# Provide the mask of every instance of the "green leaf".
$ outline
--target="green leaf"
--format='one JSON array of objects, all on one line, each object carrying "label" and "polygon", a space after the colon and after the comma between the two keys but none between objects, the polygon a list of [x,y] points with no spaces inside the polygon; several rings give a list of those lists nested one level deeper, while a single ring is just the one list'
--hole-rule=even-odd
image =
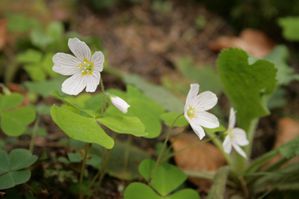
[{"label": "green leaf", "polygon": [[53,40],[50,36],[46,34],[42,31],[38,29],[36,29],[32,31],[30,35],[30,39],[33,45],[34,45],[39,48],[44,49],[50,44],[54,41]]},{"label": "green leaf", "polygon": [[1,111],[6,110],[14,108],[22,103],[23,99],[23,96],[21,94],[15,93],[13,93],[9,95],[1,95],[0,93],[0,112],[3,112]]},{"label": "green leaf", "polygon": [[183,110],[183,103],[175,96],[165,89],[163,87],[152,84],[146,81],[140,77],[136,75],[128,75],[128,74],[123,77],[125,82],[128,84],[131,84],[135,86],[139,89],[143,91],[145,95],[152,99],[163,107],[169,111],[178,112],[182,112]]},{"label": "green leaf", "polygon": [[145,151],[133,145],[128,142],[122,142],[118,141],[115,146],[112,150],[110,155],[110,159],[107,171],[110,175],[115,177],[119,179],[127,180],[131,180],[136,179],[140,177],[138,173],[138,166],[141,161],[147,158],[149,158],[149,154]]},{"label": "green leaf", "polygon": [[162,128],[159,116],[164,111],[160,109],[160,106],[158,106],[153,102],[149,99],[138,98],[132,97],[134,98],[129,98],[128,102],[130,106],[128,113],[129,115],[133,115],[138,117],[144,125],[145,127],[145,133],[144,137],[150,138],[154,138],[160,135]]},{"label": "green leaf", "polygon": [[59,78],[60,79],[55,79],[42,81],[36,82],[27,82],[25,83],[25,87],[31,91],[29,92],[32,92],[40,95],[44,97],[47,97],[54,93],[55,91],[59,91],[63,80]]},{"label": "green leaf", "polygon": [[99,122],[103,125],[115,132],[120,133],[126,134],[130,134],[138,137],[147,135],[145,132],[145,128],[139,118],[130,116],[122,115],[112,115],[110,116],[108,115],[98,119]]},{"label": "green leaf", "polygon": [[34,81],[41,81],[46,79],[46,74],[43,70],[40,64],[38,62],[37,64],[33,64],[25,65],[24,67],[25,71],[29,74],[30,78]]},{"label": "green leaf", "polygon": [[139,198],[146,199],[161,199],[161,197],[154,192],[150,187],[142,183],[134,182],[136,183],[131,183],[125,190],[124,195],[124,199],[141,199]]},{"label": "green leaf", "polygon": [[283,36],[287,39],[291,41],[299,41],[299,34],[298,36],[299,28],[299,17],[283,17],[285,18],[281,18],[278,20],[278,24],[280,25],[283,30]]},{"label": "green leaf", "polygon": [[256,118],[267,115],[269,112],[266,106],[266,99],[274,90],[276,86],[276,70],[273,64],[264,60],[259,60],[250,65],[248,62],[248,55],[243,51],[239,49],[227,49],[222,51],[218,58],[217,63],[218,69],[225,92],[233,106],[236,109],[239,125],[242,129],[248,130],[251,121]]},{"label": "green leaf", "polygon": [[26,182],[30,179],[31,175],[31,172],[28,170],[23,170],[19,171],[13,171],[0,176],[0,190],[11,188],[17,185],[22,184]]},{"label": "green leaf", "polygon": [[149,179],[151,176],[150,184],[157,192],[163,196],[165,196],[169,194],[169,193],[173,191],[185,181],[187,177],[181,170],[174,166],[167,163],[164,163],[156,167],[156,163],[152,160],[148,159],[149,160],[144,160],[139,166],[139,171],[142,176],[146,179]]},{"label": "green leaf", "polygon": [[201,89],[204,90],[210,90],[218,94],[222,91],[222,87],[221,82],[219,76],[214,69],[213,70],[211,66],[202,66],[202,68],[200,68],[194,64],[191,58],[189,57],[186,57],[179,59],[176,65],[180,72],[188,79],[195,82],[200,82]]},{"label": "green leaf", "polygon": [[97,123],[95,118],[91,118],[82,116],[69,110],[68,108],[64,107],[59,107],[54,105],[51,109],[51,116],[55,123],[70,137],[75,140],[90,143],[94,143],[102,146],[110,150],[114,145],[114,140],[109,136],[105,132]]},{"label": "green leaf", "polygon": [[11,188],[17,185],[22,184],[26,182],[30,179],[31,173],[29,169],[27,168],[29,167],[36,162],[37,158],[34,154],[33,156],[30,151],[23,149],[14,149],[8,154],[4,151],[0,151],[0,159],[1,163],[0,168],[0,190],[5,189]]},{"label": "green leaf", "polygon": [[207,198],[210,199],[221,199],[225,198],[225,194],[227,178],[229,173],[229,168],[227,167],[223,167],[219,169],[218,170],[214,178],[213,184],[210,190]]},{"label": "green leaf", "polygon": [[36,162],[37,158],[36,156],[31,154],[31,152],[25,149],[14,149],[14,150],[10,152],[9,156],[10,170],[20,170],[26,168],[30,166],[35,162]]},{"label": "green leaf", "polygon": [[290,83],[291,81],[295,80],[299,80],[299,75],[295,73],[294,69],[290,67],[287,63],[289,56],[289,52],[286,46],[282,45],[279,45],[274,48],[270,54],[265,57],[265,59],[275,64],[275,66],[277,70],[277,75],[276,77],[278,86],[279,85],[286,85]]},{"label": "green leaf", "polygon": [[11,13],[7,15],[8,21],[8,30],[12,32],[24,32],[32,30],[32,29],[37,27],[40,26],[39,22],[37,19],[26,16],[22,14],[11,14]]},{"label": "green leaf", "polygon": [[62,23],[60,22],[52,22],[52,24],[51,22],[47,28],[47,36],[48,34],[50,38],[51,37],[54,40],[58,41],[58,40],[62,39],[64,31],[64,28]]},{"label": "green leaf", "polygon": [[166,112],[168,113],[165,113],[160,116],[163,122],[170,127],[184,127],[188,125],[188,123],[185,118],[182,114],[183,113],[170,112]]},{"label": "green leaf", "polygon": [[255,172],[261,168],[267,163],[274,157],[278,155],[283,156],[281,157],[285,159],[285,162],[299,155],[299,138],[297,138],[281,146],[274,150],[269,151],[253,161],[252,162],[249,168],[247,169],[246,174],[251,174]]},{"label": "green leaf", "polygon": [[16,59],[17,59],[18,62],[25,64],[40,63],[42,56],[41,52],[36,50],[30,49],[22,53],[18,54]]},{"label": "green leaf", "polygon": [[67,155],[70,162],[74,163],[78,163],[81,162],[82,158],[80,153],[68,153]]},{"label": "green leaf", "polygon": [[1,127],[6,134],[12,136],[18,136],[22,134],[26,129],[28,124],[29,125],[35,118],[35,111],[33,107],[22,107],[20,108],[8,111],[1,112]]}]

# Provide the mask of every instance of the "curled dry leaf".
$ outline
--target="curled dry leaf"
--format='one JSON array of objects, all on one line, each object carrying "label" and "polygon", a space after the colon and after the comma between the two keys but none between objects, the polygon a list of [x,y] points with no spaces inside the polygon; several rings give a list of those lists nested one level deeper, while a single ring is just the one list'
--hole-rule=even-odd
[{"label": "curled dry leaf", "polygon": [[[182,170],[186,170],[194,172],[215,171],[226,163],[224,157],[216,147],[211,144],[200,141],[196,135],[192,134],[180,134],[180,135],[173,137],[171,140],[172,145],[175,155],[174,157],[177,164]],[[190,178],[190,181],[197,185],[200,189],[204,191],[208,191],[211,185],[211,182],[207,180],[196,178]]]},{"label": "curled dry leaf", "polygon": [[217,39],[209,44],[209,48],[214,51],[219,51],[224,48],[229,48],[233,47],[236,48],[240,48],[244,50],[254,57],[261,58],[267,55],[271,52],[275,45],[271,39],[267,37],[267,35],[260,31],[252,29],[246,29],[241,32],[239,37],[229,36],[222,36]]},{"label": "curled dry leaf", "polygon": [[[281,118],[278,124],[278,130],[276,140],[274,146],[274,148],[277,148],[282,145],[298,137],[299,135],[299,121],[289,118]],[[275,162],[280,159],[280,157],[279,155],[275,157],[270,161],[270,164]],[[295,162],[299,162],[299,158],[297,157],[290,161]]]}]

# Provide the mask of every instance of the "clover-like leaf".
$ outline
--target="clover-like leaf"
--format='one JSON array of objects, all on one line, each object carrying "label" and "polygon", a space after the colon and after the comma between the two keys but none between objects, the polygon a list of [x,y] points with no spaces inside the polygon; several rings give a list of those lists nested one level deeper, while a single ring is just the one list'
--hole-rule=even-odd
[{"label": "clover-like leaf", "polygon": [[146,199],[161,199],[161,197],[154,191],[150,187],[145,184],[137,182],[133,183],[131,183],[126,189],[124,195],[124,199],[141,199],[139,198]]},{"label": "clover-like leaf", "polygon": [[147,135],[146,134],[145,132],[145,128],[143,124],[140,120],[140,119],[136,117],[123,115],[117,115],[108,115],[98,119],[99,122],[103,125],[115,132],[120,133],[126,134],[130,134],[138,137]]},{"label": "clover-like leaf", "polygon": [[199,199],[200,197],[198,193],[197,192],[197,191],[190,189],[185,189],[181,190],[167,197],[167,199]]},{"label": "clover-like leaf", "polygon": [[65,107],[59,107],[54,105],[51,109],[51,116],[55,123],[70,137],[75,140],[90,143],[94,143],[102,146],[106,148],[111,149],[114,145],[114,140],[108,135],[105,132],[97,123],[95,118],[86,117],[76,113],[72,112],[69,108]]},{"label": "clover-like leaf", "polygon": [[31,152],[27,150],[23,149],[14,149],[8,154],[4,151],[0,151],[0,163],[1,161],[0,168],[0,190],[2,189],[6,189],[11,188],[17,185],[22,184],[26,182],[30,179],[31,173],[29,169],[27,168],[37,161],[37,156],[31,154]]},{"label": "clover-like leaf", "polygon": [[9,95],[0,95],[0,122],[1,128],[5,134],[9,135],[10,136],[18,136],[22,134],[26,129],[28,124],[29,125],[35,118],[35,112],[34,108],[30,106],[24,107],[20,106],[23,100],[23,96],[19,94],[11,94]]},{"label": "clover-like leaf", "polygon": [[163,196],[165,196],[169,194],[169,193],[173,191],[185,181],[187,177],[181,170],[174,166],[170,164],[166,163],[156,166],[156,164],[153,160],[147,159],[142,162],[139,166],[139,171],[142,176],[147,180],[151,179],[149,183],[157,192]]},{"label": "clover-like leaf", "polygon": [[30,124],[35,118],[35,112],[33,108],[34,107],[23,107],[13,110],[9,111],[1,112],[1,127],[6,134],[12,136],[18,136],[22,134],[26,129],[28,124]]},{"label": "clover-like leaf", "polygon": [[276,86],[276,70],[273,64],[264,60],[259,60],[252,64],[248,64],[248,55],[243,50],[237,49],[227,49],[222,51],[217,60],[218,69],[225,92],[233,106],[237,111],[239,126],[247,130],[251,121],[256,118],[267,115],[269,112],[266,106],[266,99],[274,90]]}]

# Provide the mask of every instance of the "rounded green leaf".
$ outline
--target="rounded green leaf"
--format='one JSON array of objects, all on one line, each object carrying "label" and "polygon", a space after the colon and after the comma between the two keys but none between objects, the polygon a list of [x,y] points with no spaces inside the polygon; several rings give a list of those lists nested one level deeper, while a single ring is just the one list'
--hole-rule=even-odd
[{"label": "rounded green leaf", "polygon": [[114,140],[109,136],[105,132],[97,123],[97,121],[93,118],[85,117],[73,112],[66,107],[59,107],[54,105],[51,109],[51,116],[55,123],[70,137],[75,140],[90,143],[94,143],[102,146],[106,148],[111,149],[114,145]]},{"label": "rounded green leaf", "polygon": [[148,178],[151,177],[150,184],[155,190],[163,196],[165,196],[176,189],[179,186],[186,180],[187,176],[178,168],[177,167],[167,163],[164,163],[156,167],[156,163],[152,160],[145,160],[140,164],[139,169],[139,171],[142,176],[146,179],[150,179]]},{"label": "rounded green leaf", "polygon": [[112,115],[110,116],[105,116],[103,117],[98,119],[99,122],[108,128],[117,133],[130,134],[138,137],[147,135],[146,134],[145,131],[145,128],[143,124],[140,120],[139,118],[130,116],[122,115],[123,116],[117,115]]},{"label": "rounded green leaf", "polygon": [[5,189],[11,188],[17,185],[22,184],[26,182],[30,179],[31,175],[31,172],[27,169],[25,170],[15,171],[7,173],[3,175],[0,175],[0,190]]},{"label": "rounded green leaf", "polygon": [[37,159],[37,157],[36,156],[31,154],[31,152],[25,149],[14,149],[8,154],[4,151],[0,151],[0,190],[2,189],[6,189],[11,188],[17,185],[22,184],[26,182],[30,179],[31,173],[28,167],[32,165]]},{"label": "rounded green leaf", "polygon": [[142,183],[138,183],[138,182],[136,183],[131,183],[125,190],[124,195],[124,199],[159,199],[163,199],[155,193],[150,187]]},{"label": "rounded green leaf", "polygon": [[26,129],[29,124],[34,121],[35,117],[35,111],[32,107],[28,106],[29,107],[24,107],[11,110],[9,110],[1,112],[1,127],[4,132],[5,133],[10,136],[18,136],[22,134]]},{"label": "rounded green leaf", "polygon": [[10,109],[14,108],[22,103],[23,99],[23,96],[22,95],[17,93],[12,93],[14,94],[6,95],[0,95],[0,112],[2,112],[4,110]]},{"label": "rounded green leaf", "polygon": [[31,152],[25,149],[14,149],[14,150],[10,152],[9,156],[10,170],[18,170],[26,168],[30,166],[37,160],[37,156],[31,154]]}]

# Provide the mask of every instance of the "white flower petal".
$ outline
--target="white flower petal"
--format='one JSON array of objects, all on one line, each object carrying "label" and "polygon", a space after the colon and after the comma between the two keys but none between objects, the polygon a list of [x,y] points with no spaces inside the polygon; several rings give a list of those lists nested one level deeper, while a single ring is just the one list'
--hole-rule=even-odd
[{"label": "white flower petal", "polygon": [[219,127],[219,123],[218,118],[214,115],[205,111],[202,111],[197,113],[196,118],[192,119],[194,122],[204,127],[209,128],[215,128]]},{"label": "white flower petal", "polygon": [[210,109],[214,107],[217,103],[218,99],[216,95],[212,92],[208,91],[207,91],[200,93],[196,98],[196,103],[195,107],[200,111],[205,111]]},{"label": "white flower petal", "polygon": [[232,145],[233,147],[236,151],[236,152],[245,158],[247,158],[246,153],[237,145],[234,144]]},{"label": "white flower petal", "polygon": [[95,92],[100,82],[101,76],[99,72],[95,71],[92,75],[89,75],[85,76],[86,88],[86,92]]},{"label": "white flower petal", "polygon": [[199,86],[200,88],[199,84],[191,84],[190,87],[190,89],[188,93],[185,105],[185,112],[186,112],[189,105],[192,104],[192,103],[198,94],[199,90]]},{"label": "white flower petal", "polygon": [[234,139],[234,143],[239,144],[237,145],[244,146],[246,145],[250,142],[247,140],[246,133],[243,129],[239,128],[235,128],[231,130],[234,132],[232,132],[233,134]]},{"label": "white flower petal", "polygon": [[100,51],[96,51],[93,55],[91,59],[91,60],[94,64],[95,68],[95,70],[101,72],[103,70],[104,56],[102,52]]},{"label": "white flower petal", "polygon": [[204,129],[199,125],[195,123],[192,123],[192,121],[190,121],[190,124],[193,130],[199,138],[201,140],[204,138],[205,134]]},{"label": "white flower petal", "polygon": [[226,136],[223,143],[223,147],[225,152],[227,153],[231,153],[232,148],[232,144],[229,136]]},{"label": "white flower petal", "polygon": [[234,128],[234,127],[236,124],[236,113],[232,107],[230,110],[229,121],[228,128],[230,129]]},{"label": "white flower petal", "polygon": [[70,49],[75,56],[82,61],[85,59],[89,60],[90,62],[91,58],[91,53],[90,49],[85,42],[80,41],[78,38],[70,38],[68,41],[68,45]]},{"label": "white flower petal", "polygon": [[121,98],[117,96],[113,96],[111,97],[110,97],[112,104],[119,110],[124,113],[127,113],[128,109],[130,106],[126,101]]},{"label": "white flower petal", "polygon": [[86,84],[85,79],[81,74],[82,73],[76,73],[64,81],[62,85],[62,91],[67,94],[72,95],[77,95],[85,88]]},{"label": "white flower petal", "polygon": [[57,53],[53,56],[52,60],[54,64],[53,68],[51,69],[56,72],[63,75],[72,75],[80,71],[79,67],[80,61],[75,57],[69,54],[63,53]]}]

